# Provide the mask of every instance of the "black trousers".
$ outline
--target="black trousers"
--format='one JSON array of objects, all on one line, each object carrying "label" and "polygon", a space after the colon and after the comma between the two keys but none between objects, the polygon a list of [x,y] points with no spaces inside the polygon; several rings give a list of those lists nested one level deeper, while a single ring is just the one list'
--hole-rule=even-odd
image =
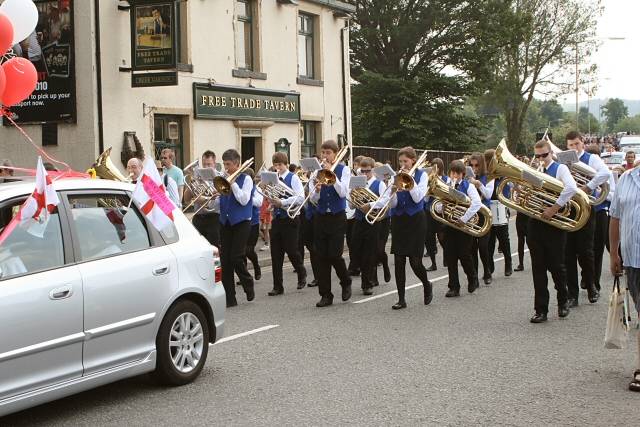
[{"label": "black trousers", "polygon": [[297,272],[298,278],[298,283],[306,283],[306,271],[298,248],[299,226],[299,218],[292,219],[288,218],[273,218],[270,239],[270,249],[272,260],[273,285],[275,290],[283,290],[283,267],[285,252]]},{"label": "black trousers", "polygon": [[512,269],[512,260],[509,235],[509,228],[508,223],[504,225],[498,225],[492,226],[489,236],[488,249],[490,270],[493,274],[495,268],[493,259],[496,241],[497,239],[499,247],[504,256],[505,264],[505,271]]},{"label": "black trousers", "polygon": [[433,262],[435,262],[435,256],[438,252],[437,247],[437,242],[438,240],[444,249],[444,225],[435,220],[431,214],[430,211],[426,211],[427,229],[426,237],[425,242],[425,248],[428,255],[429,255]]},{"label": "black trousers", "polygon": [[483,278],[487,278],[491,276],[490,264],[489,247],[489,234],[487,234],[482,237],[472,239],[472,257],[474,268],[479,276],[478,269],[479,266],[478,261],[478,255],[480,256],[480,260],[483,266]]},{"label": "black trousers", "polygon": [[602,210],[596,213],[594,236],[594,280],[595,286],[598,291],[601,289],[600,282],[602,271],[603,256],[605,248],[609,249],[609,216],[607,210]]},{"label": "black trousers", "polygon": [[249,237],[247,243],[245,254],[246,258],[252,263],[254,274],[261,271],[259,263],[257,254],[255,250],[256,245],[259,237],[259,224],[252,224],[251,227]]},{"label": "black trousers", "polygon": [[298,252],[304,265],[305,252],[304,229],[303,225],[305,218],[304,208],[296,219],[298,222],[298,237],[297,244]]},{"label": "black trousers", "polygon": [[310,262],[314,278],[315,280],[318,276],[317,271],[317,257],[315,256],[314,243],[314,221],[313,217],[309,218],[301,217],[302,222],[301,227],[303,230],[303,237],[304,245],[309,252],[310,258]]},{"label": "black trousers", "polygon": [[569,294],[569,298],[578,300],[579,295],[579,282],[577,264],[579,263],[582,270],[582,279],[588,287],[594,286],[594,247],[595,219],[596,215],[592,212],[589,220],[583,228],[575,232],[567,233],[566,242],[565,262],[567,275],[567,285]]},{"label": "black trousers", "polygon": [[566,269],[564,264],[567,233],[538,220],[531,218],[528,225],[527,236],[527,241],[530,251],[535,296],[534,301],[534,308],[536,313],[544,314],[548,313],[549,298],[547,270],[551,273],[557,293],[557,299],[559,307],[567,302],[568,296]]},{"label": "black trousers", "polygon": [[332,299],[333,295],[331,291],[331,266],[335,269],[340,281],[342,287],[351,286],[351,280],[347,270],[346,264],[342,256],[343,255],[346,229],[346,216],[344,212],[336,214],[318,214],[314,216],[314,249],[317,259],[317,277],[319,294],[323,297]]},{"label": "black trousers", "polygon": [[351,272],[357,272],[360,268],[357,262],[357,256],[354,256],[353,251],[352,245],[353,239],[353,232],[356,222],[357,222],[355,218],[347,219],[346,234],[346,240],[347,246],[349,250],[349,259],[348,270],[351,274]]},{"label": "black trousers", "polygon": [[251,229],[250,221],[244,221],[234,225],[220,225],[220,231],[221,243],[220,256],[222,271],[222,280],[226,293],[227,303],[236,302],[234,272],[238,277],[245,291],[253,287],[253,277],[249,274],[245,261],[245,256],[247,243]]},{"label": "black trousers", "polygon": [[478,281],[477,269],[474,267],[472,253],[473,237],[454,228],[446,226],[444,230],[445,247],[444,248],[449,277],[448,286],[451,290],[460,291],[460,284],[458,270],[458,262],[459,260],[467,279],[469,285],[474,284]]},{"label": "black trousers", "polygon": [[361,281],[362,289],[372,288],[375,278],[376,263],[379,235],[379,223],[375,223],[371,225],[364,220],[357,220],[353,227],[351,249],[353,252],[352,259],[360,266],[361,274]]},{"label": "black trousers", "polygon": [[523,214],[518,213],[516,217],[516,226],[518,245],[518,259],[519,265],[523,265],[524,259],[525,244],[526,242],[529,217]]},{"label": "black trousers", "polygon": [[199,214],[194,216],[192,222],[194,226],[207,240],[211,244],[219,248],[220,248],[220,229],[219,214],[215,213],[211,213],[207,214]]}]

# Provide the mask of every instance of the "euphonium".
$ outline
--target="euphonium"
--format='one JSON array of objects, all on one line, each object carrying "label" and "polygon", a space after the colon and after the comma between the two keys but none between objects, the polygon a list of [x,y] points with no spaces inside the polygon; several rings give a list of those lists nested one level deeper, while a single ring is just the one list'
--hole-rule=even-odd
[{"label": "euphonium", "polygon": [[[496,191],[500,202],[506,206],[526,215],[549,224],[562,230],[569,231],[576,231],[582,228],[588,221],[591,209],[588,196],[581,190],[577,192],[567,205],[549,220],[542,217],[543,211],[556,203],[564,187],[561,181],[535,169],[518,160],[509,152],[505,139],[496,148],[495,155],[488,167],[488,179],[504,178]],[[503,189],[510,183],[514,185],[509,197],[504,196]]]},{"label": "euphonium", "polygon": [[[365,187],[360,188],[355,188],[350,191],[349,196],[349,201],[356,209],[363,210],[366,205],[372,206],[379,200],[379,196],[369,189]],[[365,216],[365,220],[371,225],[385,218],[389,208],[389,204],[387,204],[380,209],[369,209]]]},{"label": "euphonium", "polygon": [[95,163],[96,163],[93,169],[95,170],[96,176],[102,179],[105,179],[123,182],[130,182],[130,179],[122,175],[118,169],[114,165],[110,158],[112,147],[108,147],[97,159]]},{"label": "euphonium", "polygon": [[[593,179],[596,174],[596,171],[588,165],[582,162],[578,162],[567,165],[578,187],[584,186]],[[598,196],[588,195],[589,201],[592,206],[596,206],[604,202],[609,194],[610,188],[609,183],[605,182],[598,187],[594,193]],[[548,141],[554,156],[563,151],[558,147],[548,138],[544,138]]]},{"label": "euphonium", "polygon": [[473,217],[466,223],[460,223],[459,220],[465,213],[471,204],[469,197],[447,185],[439,178],[435,170],[429,176],[429,189],[427,195],[434,198],[430,212],[434,219],[439,222],[459,230],[474,237],[481,237],[485,235],[490,231],[492,224],[491,210],[483,205]]},{"label": "euphonium", "polygon": [[207,212],[213,212],[213,208],[208,208],[209,203],[220,195],[211,184],[196,174],[195,169],[200,162],[196,161],[185,168],[186,173],[184,177],[185,185],[191,193],[192,197],[191,201],[187,206],[183,208],[183,212],[185,212],[198,201],[200,201],[201,206],[194,214],[196,214],[203,210]]},{"label": "euphonium", "polygon": [[254,161],[253,157],[242,164],[237,171],[227,177],[217,176],[214,179],[213,185],[218,192],[222,195],[228,195],[231,191],[231,185],[233,184],[240,174],[244,173],[246,170],[250,168]]}]

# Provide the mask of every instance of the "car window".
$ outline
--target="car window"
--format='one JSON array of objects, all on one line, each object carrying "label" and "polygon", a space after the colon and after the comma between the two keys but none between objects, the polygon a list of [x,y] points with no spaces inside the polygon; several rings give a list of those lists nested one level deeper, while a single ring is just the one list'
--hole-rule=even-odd
[{"label": "car window", "polygon": [[[0,246],[0,280],[5,280],[17,276],[55,268],[64,265],[64,249],[59,216],[56,210],[41,222],[30,220],[16,226],[5,239]],[[0,234],[7,227],[18,212],[21,205],[25,199],[0,207]]]},{"label": "car window", "polygon": [[130,204],[130,198],[123,194],[96,194],[94,195],[72,195],[68,197],[71,208],[71,217],[75,230],[80,252],[77,256],[83,261],[96,259],[150,248],[150,239],[144,222],[134,205]]}]

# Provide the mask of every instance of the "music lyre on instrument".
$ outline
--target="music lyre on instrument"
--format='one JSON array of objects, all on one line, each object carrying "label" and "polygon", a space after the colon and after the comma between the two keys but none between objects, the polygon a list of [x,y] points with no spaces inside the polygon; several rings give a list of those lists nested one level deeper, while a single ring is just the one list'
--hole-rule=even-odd
[{"label": "music lyre on instrument", "polygon": [[[581,189],[577,191],[573,198],[550,219],[545,219],[542,214],[546,208],[555,204],[564,188],[563,182],[528,166],[514,157],[509,151],[506,144],[506,140],[502,140],[496,149],[495,154],[488,167],[488,179],[504,178],[496,191],[500,202],[506,206],[526,215],[565,231],[576,231],[582,228],[587,222],[590,216],[591,208],[588,196]],[[509,197],[504,196],[503,189],[510,184],[514,185]]]}]

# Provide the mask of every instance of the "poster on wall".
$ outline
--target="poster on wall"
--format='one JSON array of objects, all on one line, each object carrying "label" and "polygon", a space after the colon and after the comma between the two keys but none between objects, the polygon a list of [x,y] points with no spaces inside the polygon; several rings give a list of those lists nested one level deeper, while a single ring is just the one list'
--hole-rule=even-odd
[{"label": "poster on wall", "polygon": [[133,70],[175,69],[176,65],[176,41],[174,24],[175,20],[175,3],[171,0],[137,0],[132,2],[131,21],[132,66]]},{"label": "poster on wall", "polygon": [[73,0],[34,0],[39,16],[35,31],[28,38],[12,47],[14,55],[26,58],[34,64],[38,74],[38,80],[35,91],[27,99],[11,108],[14,120],[19,123],[34,123],[69,122],[74,123],[76,119],[76,102],[73,15]]}]

